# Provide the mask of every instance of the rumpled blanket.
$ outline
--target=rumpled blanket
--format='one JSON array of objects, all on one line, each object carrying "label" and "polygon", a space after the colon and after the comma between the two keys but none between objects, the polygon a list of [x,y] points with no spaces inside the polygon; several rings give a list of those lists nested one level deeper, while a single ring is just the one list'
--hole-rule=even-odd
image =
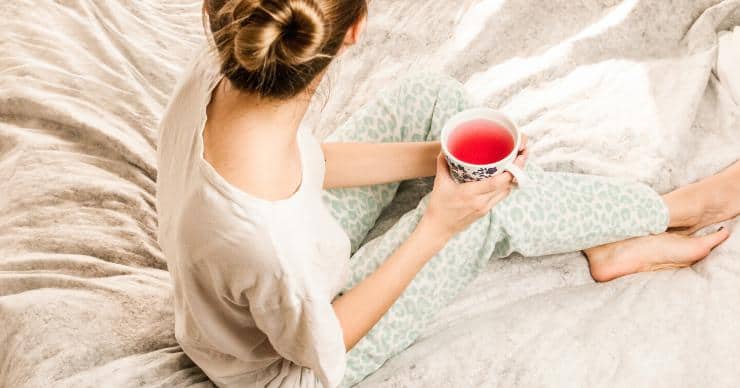
[{"label": "rumpled blanket", "polygon": [[[164,259],[156,241],[155,180],[156,125],[181,70],[203,38],[199,1],[173,0],[14,0],[0,4],[0,216],[0,387],[210,387],[205,375],[183,354],[174,337],[171,289]],[[392,84],[400,74],[421,70],[446,72],[461,80],[481,104],[505,111],[529,134],[533,161],[547,169],[631,177],[665,192],[721,170],[740,157],[740,2],[736,0],[597,0],[569,1],[439,0],[417,1],[372,0],[368,27],[363,39],[333,66],[308,115],[318,137],[327,135],[382,87]],[[512,257],[496,261],[432,322],[419,341],[360,385],[366,387],[569,386],[730,387],[740,385],[740,304],[740,233],[736,233],[705,260],[690,268],[632,275],[604,284],[595,284],[580,253],[534,258]],[[368,238],[379,235],[428,188],[429,180],[409,181]],[[723,224],[736,230],[737,220]]]}]

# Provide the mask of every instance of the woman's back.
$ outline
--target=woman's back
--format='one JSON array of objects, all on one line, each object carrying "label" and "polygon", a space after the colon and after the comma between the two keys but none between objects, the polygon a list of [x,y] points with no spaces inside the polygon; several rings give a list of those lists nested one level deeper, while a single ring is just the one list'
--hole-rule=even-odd
[{"label": "woman's back", "polygon": [[334,385],[343,374],[344,346],[341,329],[331,308],[331,300],[345,282],[350,242],[324,207],[321,198],[324,164],[319,143],[304,129],[299,130],[298,139],[301,167],[300,187],[286,199],[270,201],[253,196],[228,183],[203,157],[204,147],[202,133],[206,123],[206,108],[220,76],[217,59],[205,49],[193,62],[176,89],[160,126],[157,208],[159,215],[159,239],[173,280],[177,338],[184,350],[218,385],[257,385],[302,383],[321,380],[327,385]]}]

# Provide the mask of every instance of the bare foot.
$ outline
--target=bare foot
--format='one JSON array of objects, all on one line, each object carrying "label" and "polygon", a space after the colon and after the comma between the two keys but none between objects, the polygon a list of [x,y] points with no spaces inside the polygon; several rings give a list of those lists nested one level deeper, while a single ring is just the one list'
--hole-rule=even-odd
[{"label": "bare foot", "polygon": [[669,268],[679,268],[691,265],[707,256],[713,248],[728,238],[729,234],[728,230],[723,228],[718,231],[708,235],[699,237],[692,237],[671,233],[666,233],[634,238],[589,249],[585,251],[587,256],[592,277],[599,282],[609,281],[618,277],[634,273]]},{"label": "bare foot", "polygon": [[673,208],[692,209],[689,213],[678,215],[673,226],[682,228],[674,231],[683,234],[691,234],[706,226],[736,217],[740,212],[740,160],[719,173],[692,184],[676,190],[668,194],[664,197],[670,208],[673,203],[681,204]]}]

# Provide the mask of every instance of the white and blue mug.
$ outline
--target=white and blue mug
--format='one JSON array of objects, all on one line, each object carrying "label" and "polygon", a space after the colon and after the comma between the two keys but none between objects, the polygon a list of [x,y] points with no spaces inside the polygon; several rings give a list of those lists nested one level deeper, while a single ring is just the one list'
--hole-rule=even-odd
[{"label": "white and blue mug", "polygon": [[[514,164],[516,158],[518,154],[521,142],[521,132],[511,119],[502,113],[489,108],[474,108],[459,112],[447,121],[441,131],[440,139],[442,150],[446,158],[452,178],[459,183],[482,180],[499,174],[505,171],[510,172],[516,179],[517,184],[522,187],[532,184],[523,170]],[[464,123],[481,119],[491,121],[508,130],[514,139],[514,146],[509,155],[496,162],[488,164],[471,164],[458,159],[448,150],[448,141],[451,134]]]}]

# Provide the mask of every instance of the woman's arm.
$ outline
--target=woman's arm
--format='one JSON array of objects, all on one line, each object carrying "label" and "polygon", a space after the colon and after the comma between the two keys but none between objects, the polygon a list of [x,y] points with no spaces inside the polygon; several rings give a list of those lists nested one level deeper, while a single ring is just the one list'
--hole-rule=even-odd
[{"label": "woman's arm", "polygon": [[415,178],[435,175],[435,160],[440,151],[440,141],[431,142],[373,143],[323,143],[322,147],[326,161],[326,172],[324,182],[324,188],[350,187],[395,182]]},{"label": "woman's arm", "polygon": [[[322,147],[326,161],[326,170],[323,188],[351,187],[387,183],[435,175],[435,159],[442,149],[438,140],[429,142],[373,143],[323,143]],[[523,134],[520,144],[519,159],[522,163],[528,157],[527,136]]]},{"label": "woman's arm", "polygon": [[488,213],[493,206],[508,195],[513,177],[507,172],[482,181],[457,184],[450,177],[445,158],[439,153],[436,162],[436,176],[433,189],[425,212],[417,226],[406,241],[375,271],[346,293],[333,301],[333,309],[341,325],[346,349],[351,349],[380,319],[396,301],[426,263],[441,250],[450,238],[480,217]]},{"label": "woman's arm", "polygon": [[449,238],[443,234],[434,230],[434,226],[423,219],[408,238],[376,271],[367,277],[363,281],[333,302],[333,307],[342,327],[345,345],[348,352],[363,337],[387,311],[399,297],[415,276],[432,257],[441,250]]}]

